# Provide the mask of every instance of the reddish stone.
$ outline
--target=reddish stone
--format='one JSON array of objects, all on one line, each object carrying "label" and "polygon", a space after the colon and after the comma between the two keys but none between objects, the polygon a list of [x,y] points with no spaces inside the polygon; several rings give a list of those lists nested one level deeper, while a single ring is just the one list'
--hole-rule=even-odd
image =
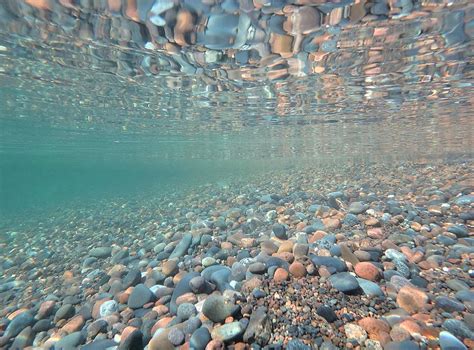
[{"label": "reddish stone", "polygon": [[412,314],[425,310],[429,299],[427,294],[421,290],[415,287],[407,285],[400,289],[397,295],[397,299],[396,300],[399,306],[409,313]]},{"label": "reddish stone", "polygon": [[85,322],[84,317],[81,315],[76,315],[67,322],[62,328],[63,331],[69,334],[77,331],[81,330]]},{"label": "reddish stone", "polygon": [[56,304],[56,302],[52,300],[48,301],[46,301],[42,303],[38,311],[37,316],[38,319],[42,319],[48,317],[52,312],[53,311]]},{"label": "reddish stone", "polygon": [[289,275],[287,271],[286,270],[282,268],[278,268],[275,272],[273,277],[274,281],[278,283],[287,280]]},{"label": "reddish stone", "polygon": [[383,232],[381,228],[371,228],[367,230],[367,236],[373,239],[383,239],[384,237],[384,236]]},{"label": "reddish stone", "polygon": [[385,321],[371,317],[365,317],[358,321],[358,323],[369,335],[372,334],[377,334],[381,332],[389,333],[390,332],[390,328],[389,324]]},{"label": "reddish stone", "polygon": [[128,326],[126,327],[125,327],[121,334],[120,343],[123,344],[123,343],[131,333],[137,329],[136,327]]},{"label": "reddish stone", "polygon": [[369,262],[360,262],[355,265],[354,270],[357,275],[362,278],[365,279],[372,281],[376,281],[380,279],[381,275],[381,273],[379,269],[373,264]]},{"label": "reddish stone", "polygon": [[188,303],[195,304],[199,301],[198,300],[195,294],[191,292],[187,293],[186,293],[180,296],[176,299],[176,305],[181,305],[179,304]]},{"label": "reddish stone", "polygon": [[304,265],[300,262],[296,261],[292,263],[289,268],[289,271],[294,277],[299,278],[304,277],[306,274],[306,269]]},{"label": "reddish stone", "polygon": [[205,350],[224,350],[225,348],[224,344],[222,341],[218,340],[213,340],[209,342],[206,347]]},{"label": "reddish stone", "polygon": [[166,276],[171,276],[175,275],[178,271],[178,264],[176,260],[168,260],[162,264],[162,273]]},{"label": "reddish stone", "polygon": [[289,263],[292,263],[294,260],[294,255],[290,252],[283,252],[279,253],[275,253],[271,256],[277,257],[286,261]]}]

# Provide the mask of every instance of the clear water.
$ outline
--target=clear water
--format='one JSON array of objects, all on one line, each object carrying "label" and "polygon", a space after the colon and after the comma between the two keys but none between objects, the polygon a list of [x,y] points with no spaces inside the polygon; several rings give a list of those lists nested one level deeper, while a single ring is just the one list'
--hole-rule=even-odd
[{"label": "clear water", "polygon": [[[471,1],[396,1],[386,6],[363,1],[320,2],[304,7],[305,1],[267,1],[256,7],[251,1],[200,2],[140,1],[134,6],[134,1],[6,1],[0,3],[0,124],[1,213],[3,218],[23,212],[111,195],[126,195],[174,185],[181,188],[194,183],[228,180],[231,175],[239,176],[293,164],[363,159],[373,161],[428,158],[447,159],[473,156],[473,62],[474,8]],[[160,6],[168,9],[159,16]]]}]

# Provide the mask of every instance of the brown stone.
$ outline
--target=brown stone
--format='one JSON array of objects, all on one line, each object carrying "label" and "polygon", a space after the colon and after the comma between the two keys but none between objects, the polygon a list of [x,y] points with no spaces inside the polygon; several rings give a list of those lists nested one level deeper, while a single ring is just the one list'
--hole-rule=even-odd
[{"label": "brown stone", "polygon": [[371,317],[365,317],[358,321],[358,323],[369,335],[372,334],[377,334],[381,332],[389,333],[390,332],[390,328],[389,324],[385,321]]},{"label": "brown stone", "polygon": [[278,248],[274,242],[270,240],[266,240],[261,243],[261,249],[269,255],[271,255],[277,252],[278,250]]},{"label": "brown stone", "polygon": [[254,277],[244,282],[241,289],[243,293],[249,293],[253,291],[254,289],[259,287],[262,285],[262,281],[257,277]]},{"label": "brown stone", "polygon": [[77,331],[81,330],[85,322],[84,317],[81,315],[77,315],[72,318],[62,327],[62,331],[63,331],[69,334]]},{"label": "brown stone", "polygon": [[356,264],[354,268],[355,273],[360,277],[371,281],[376,281],[380,279],[381,275],[381,271],[373,264],[369,262],[361,262],[357,264]]},{"label": "brown stone", "polygon": [[41,304],[36,316],[36,318],[40,320],[41,319],[48,317],[53,311],[56,304],[56,302],[52,300],[48,301],[46,301]]},{"label": "brown stone", "polygon": [[174,260],[169,260],[163,263],[162,266],[162,273],[166,276],[171,276],[175,275],[178,271],[178,264],[177,260],[176,260],[172,259]]},{"label": "brown stone", "polygon": [[207,345],[205,349],[206,350],[224,350],[225,348],[225,346],[223,342],[219,340],[211,340]]},{"label": "brown stone", "polygon": [[412,314],[425,310],[429,299],[427,294],[421,290],[415,287],[408,285],[406,285],[399,290],[396,301],[399,306],[409,313]]},{"label": "brown stone", "polygon": [[286,270],[282,268],[278,268],[275,272],[273,277],[274,281],[278,283],[287,280],[289,275],[287,270],[286,272]]},{"label": "brown stone", "polygon": [[341,251],[341,255],[342,259],[346,261],[351,263],[354,266],[359,263],[359,259],[357,257],[347,245],[343,244],[340,245]]},{"label": "brown stone", "polygon": [[294,261],[294,257],[292,253],[288,252],[284,252],[280,253],[275,253],[271,256],[277,257],[290,263],[292,263]]},{"label": "brown stone", "polygon": [[383,239],[384,237],[384,236],[383,232],[381,228],[375,227],[377,228],[371,228],[367,230],[367,236],[373,239]]},{"label": "brown stone", "polygon": [[304,265],[300,262],[296,261],[292,263],[289,268],[289,271],[294,277],[299,278],[304,277],[306,274],[306,269]]},{"label": "brown stone", "polygon": [[176,299],[176,305],[181,305],[179,304],[187,303],[196,304],[198,301],[197,297],[194,293],[190,292],[188,293],[186,293],[180,296]]},{"label": "brown stone", "polygon": [[283,241],[278,249],[278,253],[291,253],[293,249],[293,242],[291,241]]},{"label": "brown stone", "polygon": [[323,224],[324,224],[326,229],[332,231],[337,229],[341,227],[341,222],[339,219],[335,218],[324,218],[326,219],[322,219]]},{"label": "brown stone", "polygon": [[400,341],[408,340],[410,339],[410,335],[406,330],[402,328],[398,325],[396,325],[391,329],[390,334],[390,336],[393,341],[402,342]]}]

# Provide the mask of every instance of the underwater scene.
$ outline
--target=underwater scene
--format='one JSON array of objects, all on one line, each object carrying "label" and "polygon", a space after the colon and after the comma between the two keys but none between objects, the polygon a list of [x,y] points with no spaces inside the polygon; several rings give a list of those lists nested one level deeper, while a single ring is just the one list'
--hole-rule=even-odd
[{"label": "underwater scene", "polygon": [[333,350],[337,349],[400,350],[474,350],[474,2],[470,0],[0,0],[0,349],[93,350]]}]

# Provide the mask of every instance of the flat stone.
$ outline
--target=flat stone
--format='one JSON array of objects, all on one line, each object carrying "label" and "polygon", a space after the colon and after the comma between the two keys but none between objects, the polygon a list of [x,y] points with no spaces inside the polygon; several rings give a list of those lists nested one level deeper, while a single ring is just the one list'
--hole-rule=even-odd
[{"label": "flat stone", "polygon": [[361,262],[357,264],[356,264],[354,268],[354,272],[360,277],[364,279],[372,281],[376,281],[380,279],[381,275],[381,271],[373,264],[369,262]]},{"label": "flat stone", "polygon": [[448,319],[443,322],[442,327],[448,331],[452,334],[457,337],[470,339],[474,337],[474,333],[470,330],[468,325],[464,322],[460,320],[454,319]]},{"label": "flat stone", "polygon": [[111,256],[112,250],[112,248],[110,247],[97,247],[95,248],[94,248],[89,251],[89,255],[96,258],[100,258],[103,259]]},{"label": "flat stone", "polygon": [[22,312],[22,313],[16,316],[8,325],[3,336],[8,338],[12,338],[17,336],[21,331],[27,327],[32,326],[33,326],[34,322],[34,318],[32,314],[28,312]]},{"label": "flat stone", "polygon": [[455,290],[455,291],[468,290],[470,289],[469,285],[463,281],[458,279],[451,279],[447,281],[446,282],[446,283],[450,289]]},{"label": "flat stone", "polygon": [[192,234],[190,233],[186,233],[177,245],[169,257],[170,260],[175,258],[179,258],[183,256],[187,251],[192,241]]},{"label": "flat stone", "polygon": [[317,308],[316,312],[319,316],[323,317],[326,321],[330,323],[334,322],[338,319],[335,313],[332,309],[332,308],[326,305],[322,305]]},{"label": "flat stone", "polygon": [[194,331],[190,339],[190,347],[191,349],[200,350],[205,350],[207,345],[211,340],[211,335],[209,331],[206,327],[201,327]]},{"label": "flat stone", "polygon": [[364,293],[366,295],[370,297],[377,297],[384,296],[384,294],[382,290],[378,284],[374,282],[367,280],[359,278],[357,278],[360,287]]},{"label": "flat stone", "polygon": [[317,267],[323,266],[332,267],[338,272],[342,272],[347,270],[346,264],[341,259],[333,257],[321,256],[317,256],[313,254],[310,254],[310,258],[314,265]]},{"label": "flat stone", "polygon": [[452,334],[446,331],[441,331],[439,335],[439,341],[441,348],[441,350],[467,350],[467,347],[458,339]]},{"label": "flat stone", "polygon": [[85,340],[85,335],[81,332],[80,331],[76,331],[64,337],[54,344],[54,349],[69,350],[77,349],[86,339]]},{"label": "flat stone", "polygon": [[[201,275],[197,272],[190,272],[181,278],[181,279],[175,287],[172,294],[169,308],[172,315],[175,315],[177,311],[176,299],[180,296],[187,293],[192,292],[191,288],[189,284],[190,280],[195,277],[199,276]],[[208,268],[212,268],[214,266],[212,266]]]},{"label": "flat stone", "polygon": [[213,294],[208,296],[205,301],[202,308],[202,312],[205,316],[211,320],[216,323],[220,323],[224,321],[228,317],[234,314],[238,310],[238,306],[236,305],[226,303],[223,297],[219,295]]},{"label": "flat stone", "polygon": [[247,327],[243,336],[244,342],[249,343],[256,343],[262,346],[266,345],[270,339],[272,332],[272,324],[270,318],[267,314],[267,310],[263,307],[260,307],[253,311],[250,317],[249,323]]},{"label": "flat stone", "polygon": [[396,300],[399,306],[405,310],[409,313],[412,314],[425,310],[429,299],[426,293],[419,289],[409,285],[406,285],[401,288],[397,295],[397,299]]},{"label": "flat stone", "polygon": [[137,284],[133,289],[128,299],[128,306],[133,309],[137,309],[141,308],[146,304],[154,300],[155,296],[148,287],[143,284]]},{"label": "flat stone", "polygon": [[142,280],[142,276],[140,270],[135,268],[132,268],[125,276],[122,280],[122,284],[124,289],[126,289],[130,287],[131,286],[135,286],[140,283],[141,283]]},{"label": "flat stone", "polygon": [[244,328],[240,322],[231,322],[214,328],[211,333],[211,338],[214,340],[219,340],[224,342],[228,342],[235,339],[244,333]]},{"label": "flat stone", "polygon": [[349,205],[348,212],[355,215],[360,214],[364,212],[368,209],[368,205],[365,204],[361,202],[354,202]]},{"label": "flat stone", "polygon": [[336,274],[329,277],[329,280],[332,286],[339,291],[346,293],[354,292],[360,288],[356,278],[349,273],[347,272],[342,272]]},{"label": "flat stone", "polygon": [[280,224],[274,224],[272,227],[272,231],[275,236],[280,239],[284,240],[288,239],[287,233],[286,232],[286,228],[284,225]]},{"label": "flat stone", "polygon": [[435,299],[435,303],[436,307],[443,309],[444,311],[451,312],[460,312],[464,310],[465,306],[461,303],[454,299],[448,297],[442,296],[440,296]]}]

